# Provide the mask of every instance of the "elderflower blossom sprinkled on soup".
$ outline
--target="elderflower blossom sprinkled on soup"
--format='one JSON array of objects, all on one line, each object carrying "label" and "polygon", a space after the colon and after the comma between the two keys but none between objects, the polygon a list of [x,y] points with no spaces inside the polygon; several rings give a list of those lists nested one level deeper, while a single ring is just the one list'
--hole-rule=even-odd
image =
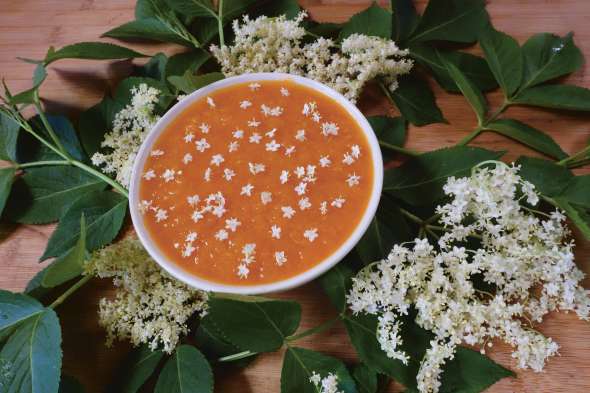
[{"label": "elderflower blossom sprinkled on soup", "polygon": [[140,211],[151,239],[166,257],[184,270],[206,280],[228,285],[257,285],[281,281],[297,275],[317,265],[336,251],[351,235],[363,217],[371,196],[373,180],[373,161],[368,142],[360,126],[341,104],[315,90],[286,80],[238,84],[220,89],[196,101],[169,123],[152,146],[143,168],[139,187]]}]

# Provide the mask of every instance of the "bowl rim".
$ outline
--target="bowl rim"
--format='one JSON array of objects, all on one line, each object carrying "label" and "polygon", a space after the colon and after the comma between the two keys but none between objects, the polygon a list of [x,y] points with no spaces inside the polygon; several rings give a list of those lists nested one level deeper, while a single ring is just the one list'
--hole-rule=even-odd
[{"label": "bowl rim", "polygon": [[[323,274],[341,261],[355,246],[369,227],[379,204],[383,183],[383,160],[378,141],[370,124],[358,108],[342,95],[331,88],[319,82],[300,76],[283,73],[251,73],[226,78],[215,82],[193,92],[178,102],[158,120],[143,142],[136,156],[132,170],[129,191],[129,206],[132,222],[136,233],[143,246],[154,260],[173,277],[190,286],[200,290],[245,295],[284,291],[308,283]],[[143,223],[143,216],[139,211],[139,186],[144,165],[151,147],[160,135],[175,118],[195,101],[216,91],[233,85],[250,82],[273,81],[286,80],[312,89],[333,99],[340,105],[344,107],[359,125],[367,139],[371,152],[373,167],[373,181],[370,198],[361,219],[352,233],[332,254],[311,268],[296,275],[276,282],[253,285],[234,285],[219,283],[202,278],[185,270],[166,257],[153,242]]]}]

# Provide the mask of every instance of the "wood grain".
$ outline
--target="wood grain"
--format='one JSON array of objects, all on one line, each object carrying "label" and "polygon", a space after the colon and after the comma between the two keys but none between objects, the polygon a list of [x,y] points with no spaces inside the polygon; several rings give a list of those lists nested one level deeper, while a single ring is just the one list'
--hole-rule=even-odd
[{"label": "wood grain", "polygon": [[[96,40],[106,30],[132,19],[134,2],[130,0],[73,1],[69,0],[0,0],[0,74],[14,92],[30,87],[33,67],[15,57],[42,58],[50,45],[58,47],[75,42]],[[102,392],[123,361],[128,346],[122,343],[110,350],[103,346],[104,335],[96,323],[96,311],[98,299],[111,293],[111,286],[107,281],[93,283],[82,289],[74,299],[60,307],[59,313],[64,331],[64,372],[77,376],[91,393]],[[590,325],[577,319],[574,315],[551,314],[539,330],[556,339],[561,346],[560,355],[551,360],[542,374],[520,371],[517,379],[506,379],[492,387],[488,392],[561,392],[576,393],[590,390]],[[521,42],[533,33],[547,31],[563,34],[574,30],[576,42],[590,59],[590,3],[586,0],[490,0],[487,7],[496,27],[514,36]],[[96,103],[105,92],[130,72],[133,62],[99,62],[63,60],[50,67],[49,76],[41,91],[44,102],[50,112],[66,113],[75,117],[79,111]],[[54,226],[18,226],[3,224],[0,228],[0,289],[22,290],[30,278],[43,267],[37,261]],[[407,146],[420,150],[428,150],[453,144],[475,127],[475,119],[461,96],[447,94],[433,84],[438,102],[450,124],[411,128]],[[589,116],[513,107],[507,114],[548,132],[569,152],[579,150],[590,138]],[[278,392],[282,353],[263,355],[245,370],[222,370],[217,372],[217,392],[241,393],[256,392]],[[333,316],[332,310],[316,283],[276,296],[300,300],[304,311],[301,329],[312,327]],[[324,21],[342,21],[367,6],[369,0],[303,0],[303,4],[314,18]],[[301,340],[300,345],[327,353],[349,362],[355,362],[355,355],[341,326],[336,326],[329,331]],[[486,134],[475,141],[475,145],[507,149],[511,159],[530,151],[497,135]],[[366,114],[395,113],[377,93],[370,92],[362,99],[361,106]],[[178,52],[180,47],[159,44],[132,43],[130,47],[148,54]],[[590,273],[590,245],[578,236],[577,260],[583,270]],[[490,351],[492,357],[505,366],[515,369],[508,346],[497,344]],[[590,87],[590,66],[585,65],[582,70],[567,78],[569,82]],[[492,105],[498,105],[499,93],[494,93],[489,96]],[[391,392],[403,391],[399,386],[391,385]],[[418,8],[423,9],[426,0],[418,0]]]}]

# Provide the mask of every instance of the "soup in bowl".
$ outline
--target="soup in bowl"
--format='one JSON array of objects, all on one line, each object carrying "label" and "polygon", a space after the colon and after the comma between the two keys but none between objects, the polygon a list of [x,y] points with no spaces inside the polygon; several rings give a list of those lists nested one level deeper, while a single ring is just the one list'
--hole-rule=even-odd
[{"label": "soup in bowl", "polygon": [[370,224],[378,205],[383,182],[383,164],[378,142],[368,122],[356,107],[338,93],[324,85],[302,77],[277,73],[259,73],[227,78],[207,86],[183,98],[159,120],[142,145],[134,165],[130,189],[130,210],[135,229],[141,241],[154,260],[177,279],[202,290],[245,294],[256,294],[289,289],[314,279],[338,263],[357,243]]}]

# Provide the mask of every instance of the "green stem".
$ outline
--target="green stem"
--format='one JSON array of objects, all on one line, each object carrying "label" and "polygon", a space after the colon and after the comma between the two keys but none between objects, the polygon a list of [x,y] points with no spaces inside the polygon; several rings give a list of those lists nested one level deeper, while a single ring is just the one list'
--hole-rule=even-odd
[{"label": "green stem", "polygon": [[478,136],[484,130],[480,127],[477,127],[476,129],[472,131],[472,132],[462,139],[455,145],[459,146],[463,146],[468,144],[469,143]]},{"label": "green stem", "polygon": [[405,148],[391,144],[388,143],[380,140],[379,143],[380,146],[386,149],[403,154],[414,157],[420,155],[421,153],[417,151],[411,149]]},{"label": "green stem", "polygon": [[259,353],[255,352],[252,352],[248,350],[249,351],[245,351],[230,355],[222,357],[217,360],[220,362],[229,362],[238,360],[257,355]]},{"label": "green stem", "polygon": [[72,165],[77,167],[89,173],[102,180],[113,187],[116,190],[128,198],[129,194],[127,190],[120,184],[116,181],[107,176],[101,172],[81,162],[76,160],[70,161]]},{"label": "green stem", "polygon": [[61,157],[66,161],[70,161],[70,158],[64,154],[58,149],[38,134],[37,134],[26,120],[22,119],[20,115],[16,115],[12,114],[11,118],[19,124],[19,126],[32,135],[44,145]]},{"label": "green stem", "polygon": [[342,318],[339,316],[329,320],[315,327],[306,330],[298,334],[290,336],[285,339],[287,342],[291,342],[296,341],[302,338],[325,331],[329,329]]},{"label": "green stem", "polygon": [[501,106],[489,117],[484,121],[482,125],[479,126],[469,134],[457,143],[457,146],[463,146],[469,143],[483,132],[487,130],[486,126],[490,123],[497,119],[500,115],[506,111],[512,103],[510,100],[505,99]]},{"label": "green stem", "polygon": [[400,207],[400,212],[412,221],[417,224],[422,225],[424,224],[424,220],[423,220],[417,216],[403,208]]},{"label": "green stem", "polygon": [[577,161],[581,158],[590,153],[590,145],[585,148],[570,156],[556,163],[559,165],[567,166],[569,164]]},{"label": "green stem", "polygon": [[70,159],[69,155],[61,143],[54,130],[52,126],[49,122],[41,106],[38,93],[38,90],[35,90],[33,97],[34,105],[38,113],[45,128],[49,134],[54,143],[61,152],[63,156],[64,156],[68,159]]},{"label": "green stem", "polygon": [[223,0],[219,0],[218,7],[218,17],[217,15],[218,25],[219,35],[220,47],[222,47],[225,45],[224,41],[223,20]]},{"label": "green stem", "polygon": [[67,298],[75,292],[93,278],[91,275],[87,275],[83,277],[73,285],[65,292],[52,303],[49,306],[49,308],[54,309],[64,302]]},{"label": "green stem", "polygon": [[572,169],[573,169],[584,166],[588,164],[590,164],[590,158],[586,158],[578,161],[574,161],[567,164],[567,168]]},{"label": "green stem", "polygon": [[48,160],[44,161],[38,161],[20,164],[16,163],[15,166],[16,169],[20,169],[32,167],[46,166],[55,165],[70,165],[72,164],[68,161],[64,160]]}]

